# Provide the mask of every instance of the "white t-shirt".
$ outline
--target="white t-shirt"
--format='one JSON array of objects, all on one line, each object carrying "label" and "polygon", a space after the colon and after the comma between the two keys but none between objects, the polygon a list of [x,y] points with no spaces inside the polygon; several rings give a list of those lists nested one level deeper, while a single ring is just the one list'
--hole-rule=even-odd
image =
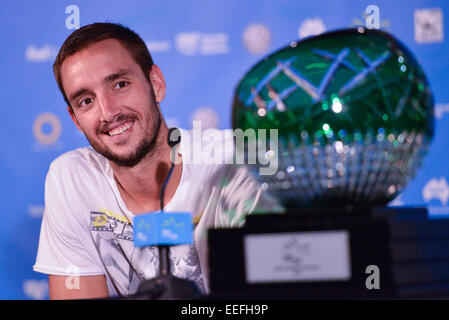
[{"label": "white t-shirt", "polygon": [[[90,147],[86,147],[65,153],[52,162],[46,179],[45,190],[45,210],[42,223],[37,258],[33,269],[38,272],[56,275],[73,276],[106,275],[110,296],[134,294],[142,281],[156,276],[159,264],[157,248],[138,248],[133,245],[133,215],[127,208],[120,194],[113,176],[113,172],[108,160]],[[207,232],[209,228],[218,228],[242,226],[246,214],[258,211],[278,211],[283,210],[273,198],[264,193],[254,178],[245,167],[226,164],[233,154],[220,149],[224,154],[221,164],[195,164],[192,160],[196,157],[194,143],[201,139],[202,150],[211,151],[210,144],[224,143],[220,140],[199,138],[187,131],[181,130],[181,144],[178,151],[183,157],[182,174],[180,183],[172,199],[164,208],[164,212],[191,212],[196,222],[194,236],[194,245],[183,245],[171,247],[170,254],[172,273],[176,276],[194,281],[203,292],[208,292]],[[231,136],[222,134],[226,142],[233,141]]]}]

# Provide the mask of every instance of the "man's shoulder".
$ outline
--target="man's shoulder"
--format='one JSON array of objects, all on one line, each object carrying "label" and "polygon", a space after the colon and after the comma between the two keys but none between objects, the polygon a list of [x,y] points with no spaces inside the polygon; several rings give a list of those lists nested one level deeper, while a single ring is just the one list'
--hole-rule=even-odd
[{"label": "man's shoulder", "polygon": [[108,164],[106,159],[89,146],[80,148],[66,152],[59,156],[51,162],[50,167],[50,171],[70,171],[72,172],[81,170],[84,171],[98,171],[98,170],[102,171],[106,170]]}]

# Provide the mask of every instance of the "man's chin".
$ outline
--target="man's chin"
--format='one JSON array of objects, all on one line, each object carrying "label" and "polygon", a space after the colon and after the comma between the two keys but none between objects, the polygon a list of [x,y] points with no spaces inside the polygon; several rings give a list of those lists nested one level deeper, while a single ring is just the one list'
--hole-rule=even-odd
[{"label": "man's chin", "polygon": [[144,141],[134,149],[134,151],[129,150],[120,152],[112,152],[110,148],[102,146],[101,147],[96,144],[91,144],[92,147],[100,154],[110,161],[119,166],[128,167],[132,167],[139,163],[143,158],[153,150],[155,146],[153,140],[148,141]]},{"label": "man's chin", "polygon": [[110,152],[106,151],[101,152],[97,151],[110,161],[119,166],[130,167],[132,167],[139,163],[145,156],[148,152],[144,153],[143,152],[137,153],[136,152],[129,154],[114,154]]}]

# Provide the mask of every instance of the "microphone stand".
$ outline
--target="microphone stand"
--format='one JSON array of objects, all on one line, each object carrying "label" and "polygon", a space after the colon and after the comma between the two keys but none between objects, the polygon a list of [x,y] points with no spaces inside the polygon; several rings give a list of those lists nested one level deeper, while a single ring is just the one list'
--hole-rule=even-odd
[{"label": "microphone stand", "polygon": [[[174,141],[171,140],[170,137],[175,128],[171,128],[168,133],[168,144],[171,149],[171,166],[169,170],[168,174],[162,186],[161,190],[160,207],[161,213],[163,213],[164,203],[164,196],[166,187],[174,169],[175,164],[174,163],[176,149],[176,145],[180,142],[180,135],[178,140]],[[162,246],[158,246],[159,258],[159,274],[164,275],[169,275],[170,271],[169,246],[160,245]]]},{"label": "microphone stand", "polygon": [[[169,252],[170,246],[166,245],[158,245],[159,259],[159,273],[157,277],[152,279],[147,280],[141,283],[136,293],[132,298],[136,300],[151,300],[158,299],[162,300],[183,299],[191,299],[200,295],[200,291],[195,283],[192,281],[176,277],[170,273],[170,263]],[[175,146],[180,143],[181,136],[178,128],[170,128],[168,134],[168,144],[171,149],[171,166],[161,189],[161,197],[160,201],[161,207],[161,213],[163,213],[164,203],[164,193],[175,166],[175,154],[176,150]],[[178,135],[177,140],[172,140],[171,135],[175,130]]]}]

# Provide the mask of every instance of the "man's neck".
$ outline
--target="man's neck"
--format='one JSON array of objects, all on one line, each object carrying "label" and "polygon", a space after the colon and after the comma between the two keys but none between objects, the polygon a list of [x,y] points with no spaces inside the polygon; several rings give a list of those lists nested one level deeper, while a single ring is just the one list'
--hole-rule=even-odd
[{"label": "man's neck", "polygon": [[[171,166],[171,158],[170,160],[171,149],[167,143],[168,130],[166,126],[162,126],[157,139],[154,149],[142,159],[139,163],[132,167],[128,167],[120,166],[110,161],[122,198],[130,210],[135,214],[158,210],[160,209],[160,201],[161,189]],[[168,203],[173,196],[179,184],[182,172],[182,162],[175,166],[171,177],[166,188],[164,199],[164,203]]]}]

